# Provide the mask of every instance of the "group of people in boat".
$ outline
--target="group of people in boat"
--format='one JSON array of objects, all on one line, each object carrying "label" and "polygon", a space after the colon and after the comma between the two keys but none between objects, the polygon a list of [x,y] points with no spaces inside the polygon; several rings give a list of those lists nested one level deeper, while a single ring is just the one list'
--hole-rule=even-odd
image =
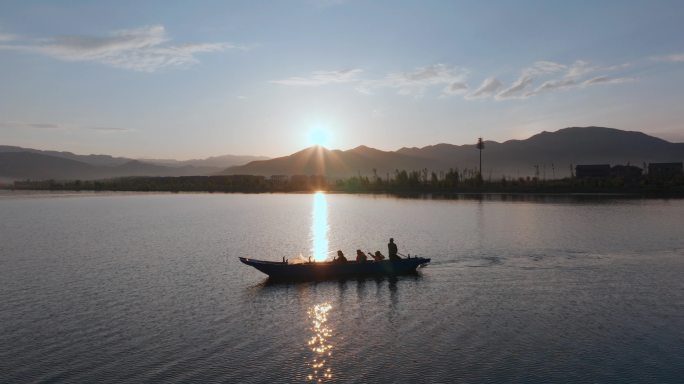
[{"label": "group of people in boat", "polygon": [[[379,250],[374,253],[368,252],[367,256],[361,249],[357,249],[356,254],[356,262],[364,262],[368,261],[369,257],[376,261],[381,261],[386,258]],[[388,245],[388,257],[390,261],[394,261],[401,260],[401,258],[398,254],[398,249],[396,243],[394,243],[394,239],[390,237]],[[332,260],[335,262],[347,262],[348,260],[344,255],[342,251],[338,249],[337,256]]]}]

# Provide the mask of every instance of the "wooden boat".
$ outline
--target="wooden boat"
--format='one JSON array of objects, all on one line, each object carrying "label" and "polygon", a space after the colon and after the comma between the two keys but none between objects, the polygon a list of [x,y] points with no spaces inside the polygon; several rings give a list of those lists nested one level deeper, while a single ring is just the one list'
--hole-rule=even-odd
[{"label": "wooden boat", "polygon": [[385,261],[373,261],[359,262],[355,261],[341,262],[310,262],[294,264],[290,264],[286,262],[273,262],[240,257],[240,261],[245,264],[249,265],[266,274],[272,279],[277,280],[320,280],[361,275],[397,275],[415,272],[418,267],[429,263],[431,259],[419,257],[406,258],[395,261],[383,260]]}]

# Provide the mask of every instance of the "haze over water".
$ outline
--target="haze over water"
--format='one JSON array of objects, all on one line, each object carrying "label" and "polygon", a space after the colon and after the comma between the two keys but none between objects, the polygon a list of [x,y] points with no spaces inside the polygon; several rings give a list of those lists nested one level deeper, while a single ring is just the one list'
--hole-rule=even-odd
[{"label": "haze over water", "polygon": [[[0,194],[0,382],[303,382],[639,382],[676,383],[684,376],[684,249],[681,226],[684,208],[683,200],[498,196],[449,200],[407,199],[379,196],[305,194],[100,194],[24,195]],[[321,255],[341,248],[349,258],[357,248],[386,253],[387,238],[395,237],[400,251],[432,258],[432,263],[414,276],[291,284],[268,284],[261,273],[238,262],[238,255],[270,260]]]}]

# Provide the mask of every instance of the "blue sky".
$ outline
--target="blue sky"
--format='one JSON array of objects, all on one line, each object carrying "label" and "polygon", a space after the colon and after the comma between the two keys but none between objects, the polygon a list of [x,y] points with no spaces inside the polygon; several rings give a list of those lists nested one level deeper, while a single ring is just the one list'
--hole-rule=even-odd
[{"label": "blue sky", "polygon": [[328,147],[346,149],[363,144],[386,150],[440,143],[473,143],[479,136],[499,141],[524,138],[543,130],[553,131],[568,126],[598,125],[645,132],[674,141],[684,141],[684,1],[424,1],[420,2],[305,0],[269,2],[172,2],[1,1],[0,6],[0,144],[127,156],[183,159],[225,154],[287,155],[323,138]]}]

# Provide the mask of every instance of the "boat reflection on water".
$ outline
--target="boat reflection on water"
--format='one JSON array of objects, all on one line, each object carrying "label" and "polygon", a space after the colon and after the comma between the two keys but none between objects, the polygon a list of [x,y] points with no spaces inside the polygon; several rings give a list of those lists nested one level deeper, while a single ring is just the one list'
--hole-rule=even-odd
[{"label": "boat reflection on water", "polygon": [[321,382],[333,379],[330,365],[330,360],[332,356],[332,350],[333,346],[331,342],[332,331],[328,325],[328,314],[332,307],[330,303],[322,303],[316,305],[309,309],[308,314],[311,324],[312,337],[308,340],[308,345],[312,353],[311,362],[309,363],[311,371],[307,377],[307,381],[312,382]]}]

